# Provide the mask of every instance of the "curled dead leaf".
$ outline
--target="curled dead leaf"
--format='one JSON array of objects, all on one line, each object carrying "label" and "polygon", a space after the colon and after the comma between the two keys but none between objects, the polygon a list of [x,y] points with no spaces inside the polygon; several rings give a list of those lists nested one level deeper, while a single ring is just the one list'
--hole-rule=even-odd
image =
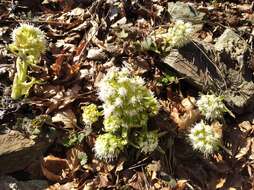
[{"label": "curled dead leaf", "polygon": [[184,110],[191,110],[195,109],[196,101],[197,100],[193,97],[186,97],[188,98],[184,98],[181,102],[182,106],[186,109]]},{"label": "curled dead leaf", "polygon": [[74,190],[78,189],[78,183],[74,181],[70,182],[64,184],[61,184],[57,183],[48,187],[46,190]]},{"label": "curled dead leaf", "polygon": [[170,117],[177,125],[180,130],[184,130],[188,128],[196,122],[200,117],[200,113],[198,109],[187,110],[184,114],[181,115],[175,107],[171,113],[170,112]]},{"label": "curled dead leaf", "polygon": [[174,189],[178,190],[182,190],[186,189],[187,184],[187,180],[178,180],[175,188]]},{"label": "curled dead leaf", "polygon": [[59,111],[52,117],[52,121],[55,122],[62,122],[64,124],[64,128],[73,129],[77,126],[77,121],[76,117],[74,113],[71,109],[64,109]]},{"label": "curled dead leaf", "polygon": [[147,165],[146,170],[146,171],[149,177],[150,175],[151,179],[152,180],[153,180],[157,178],[157,171],[158,173],[161,169],[161,165],[160,161],[152,161],[152,163]]},{"label": "curled dead leaf", "polygon": [[64,181],[67,177],[66,174],[68,170],[69,169],[67,160],[65,159],[59,158],[52,155],[50,155],[48,156],[43,158],[41,164],[42,171],[45,177],[49,180],[53,181],[60,182]]}]

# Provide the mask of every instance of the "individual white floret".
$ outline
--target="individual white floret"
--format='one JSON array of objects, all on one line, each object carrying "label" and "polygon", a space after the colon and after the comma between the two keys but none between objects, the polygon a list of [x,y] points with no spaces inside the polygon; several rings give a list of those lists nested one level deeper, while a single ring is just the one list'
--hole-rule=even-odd
[{"label": "individual white floret", "polygon": [[200,121],[202,122],[195,124],[191,130],[190,129],[190,133],[188,136],[191,144],[194,150],[197,150],[201,152],[206,156],[211,154],[218,149],[221,142],[221,133],[216,132],[216,130],[211,126],[204,123],[204,121]]},{"label": "individual white floret", "polygon": [[157,131],[151,131],[140,135],[138,141],[138,145],[142,153],[147,154],[153,152],[158,146],[158,135]]},{"label": "individual white floret", "polygon": [[110,133],[106,133],[102,135],[100,135],[98,136],[95,142],[94,149],[96,157],[103,160],[109,161],[115,159],[120,153],[124,148],[127,142],[121,138],[118,137]]},{"label": "individual white floret", "polygon": [[222,118],[224,113],[227,112],[227,109],[223,102],[223,98],[220,96],[216,96],[213,94],[211,95],[201,95],[200,99],[197,101],[197,105],[202,115],[205,116],[206,119],[208,119],[212,120]]}]

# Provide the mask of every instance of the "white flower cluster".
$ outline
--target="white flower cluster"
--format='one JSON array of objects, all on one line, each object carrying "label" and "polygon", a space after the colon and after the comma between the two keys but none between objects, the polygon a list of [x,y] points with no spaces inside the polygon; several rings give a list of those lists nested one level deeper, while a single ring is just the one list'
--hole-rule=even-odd
[{"label": "white flower cluster", "polygon": [[158,135],[157,131],[149,131],[151,132],[143,133],[139,136],[138,143],[138,145],[141,150],[141,152],[143,152],[145,154],[153,152],[157,147],[158,145]]},{"label": "white flower cluster", "polygon": [[[107,160],[116,158],[128,142],[131,129],[136,128],[141,128],[146,129],[149,116],[153,116],[157,114],[159,109],[159,104],[151,91],[145,87],[145,83],[143,79],[137,76],[131,76],[129,70],[125,68],[119,69],[114,67],[108,71],[108,72],[99,84],[99,88],[98,91],[99,97],[103,102],[104,126],[106,133],[97,137],[94,149],[95,153],[98,158]],[[158,144],[158,138],[157,133],[153,132],[154,133],[147,132],[147,134],[142,133],[139,139],[143,139],[142,144],[139,140],[139,146],[144,154],[153,151],[154,151]],[[150,144],[146,144],[144,137],[146,141]]]},{"label": "white flower cluster", "polygon": [[221,139],[221,133],[216,132],[212,126],[208,125],[206,125],[202,120],[201,122],[196,124],[191,130],[189,135],[189,139],[193,148],[193,149],[198,150],[203,153],[206,156],[212,153],[219,148],[220,143]]},{"label": "white flower cluster", "polygon": [[[191,143],[194,149],[196,149],[204,153],[206,156],[214,152],[221,145],[221,141],[222,133],[218,132],[218,130],[222,132],[221,125],[215,127],[212,125],[205,124],[204,120],[201,120],[201,122],[196,124],[191,130],[189,137]],[[221,96],[217,96],[213,94],[209,95],[201,95],[200,99],[196,102],[196,104],[201,114],[209,124],[211,122],[216,122],[217,119],[219,119],[223,118],[223,114],[226,112],[230,112],[226,107],[224,103],[223,102],[223,97]]]},{"label": "white flower cluster", "polygon": [[170,46],[170,47],[179,48],[183,46],[189,42],[192,32],[192,27],[191,23],[185,23],[181,20],[178,20],[173,27],[169,28],[167,32],[159,35],[159,38],[163,39],[164,43]]},{"label": "white flower cluster", "polygon": [[159,107],[158,103],[156,99],[153,95],[151,91],[146,88],[144,80],[140,77],[136,76],[132,77],[129,72],[125,67],[121,70],[114,68],[107,73],[104,79],[100,82],[99,89],[99,98],[104,102],[103,107],[105,120],[104,121],[105,130],[108,132],[113,132],[117,130],[121,127],[129,128],[136,127],[142,127],[147,125],[148,117],[156,115],[158,113]]},{"label": "white flower cluster", "polygon": [[110,133],[104,133],[106,134],[99,135],[96,140],[94,148],[95,150],[96,157],[100,159],[111,160],[112,160],[118,156],[120,152],[125,148],[123,147],[127,144],[126,140],[123,139],[118,137],[117,136]]},{"label": "white flower cluster", "polygon": [[101,114],[98,110],[96,105],[95,104],[91,104],[86,106],[81,107],[81,108],[83,111],[82,117],[83,121],[86,125],[90,126],[98,120],[98,118]]},{"label": "white flower cluster", "polygon": [[219,96],[218,97],[213,94],[209,95],[201,95],[200,99],[197,101],[197,105],[202,115],[204,115],[206,119],[211,120],[218,119],[223,117],[223,113],[227,112],[227,109],[223,102],[223,97]]}]

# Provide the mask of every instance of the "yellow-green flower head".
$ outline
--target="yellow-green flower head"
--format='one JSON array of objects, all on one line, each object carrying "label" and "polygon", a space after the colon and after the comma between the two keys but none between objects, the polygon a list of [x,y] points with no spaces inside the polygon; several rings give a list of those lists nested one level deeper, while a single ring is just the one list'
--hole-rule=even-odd
[{"label": "yellow-green flower head", "polygon": [[97,121],[99,116],[102,114],[98,111],[96,104],[95,106],[95,104],[91,104],[86,106],[81,107],[81,108],[83,111],[82,117],[83,121],[85,124],[90,126],[91,125]]},{"label": "yellow-green flower head", "polygon": [[201,95],[200,99],[197,101],[197,105],[202,115],[205,116],[206,119],[208,119],[212,120],[222,118],[224,113],[227,112],[227,109],[223,102],[223,97],[219,96],[218,97],[213,94],[211,95]]},{"label": "yellow-green flower head", "polygon": [[142,153],[147,154],[152,152],[157,148],[158,144],[158,135],[157,131],[152,131],[145,133],[143,135],[143,133],[139,136],[138,141],[138,145]]},{"label": "yellow-green flower head", "polygon": [[13,31],[12,36],[13,42],[10,46],[10,48],[15,54],[18,51],[19,54],[29,56],[27,55],[31,55],[35,57],[39,57],[41,53],[45,52],[46,48],[46,44],[47,44],[44,32],[40,30],[40,29],[29,24],[20,24],[20,26]]},{"label": "yellow-green flower head", "polygon": [[188,136],[191,144],[194,150],[198,150],[204,154],[206,156],[211,154],[218,149],[221,141],[221,133],[216,132],[216,130],[211,126],[206,124],[202,121],[199,123],[195,124],[193,128],[190,130],[190,134]]},{"label": "yellow-green flower head", "polygon": [[121,127],[141,127],[146,126],[149,116],[153,116],[157,114],[159,109],[159,105],[158,102],[151,91],[145,87],[145,81],[140,77],[131,75],[128,69],[124,68],[120,70],[114,66],[106,75],[102,80],[99,85],[99,98],[104,102],[103,107],[104,118],[105,118],[104,122],[105,130],[108,131],[114,131]]},{"label": "yellow-green flower head", "polygon": [[96,157],[100,159],[108,161],[117,158],[121,151],[123,151],[124,147],[127,143],[127,141],[114,135],[110,133],[106,133],[102,135],[100,135],[98,136],[95,142],[95,144],[94,148]]}]

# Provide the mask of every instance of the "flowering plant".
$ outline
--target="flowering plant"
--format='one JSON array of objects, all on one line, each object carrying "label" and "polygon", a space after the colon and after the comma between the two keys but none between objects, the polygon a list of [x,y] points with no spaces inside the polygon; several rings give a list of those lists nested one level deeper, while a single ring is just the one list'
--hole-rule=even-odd
[{"label": "flowering plant", "polygon": [[[29,66],[34,65],[38,63],[40,58],[40,55],[45,52],[46,48],[46,41],[44,33],[40,29],[28,24],[22,24],[12,32],[12,37],[13,43],[9,45],[10,51],[17,56],[16,65],[17,71],[14,78],[12,89],[11,97],[14,99],[20,99],[23,95],[27,96],[31,87],[36,83],[39,83],[34,78],[27,76]],[[28,82],[27,79],[31,79]]]},{"label": "flowering plant", "polygon": [[[129,142],[129,135],[131,130],[137,128],[141,128],[141,132],[138,142],[138,146],[144,154],[154,151],[158,144],[158,136],[156,132],[147,132],[147,126],[148,118],[157,114],[159,110],[159,104],[151,91],[145,87],[145,81],[140,77],[131,75],[128,69],[124,68],[120,69],[113,67],[108,72],[102,80],[99,85],[98,93],[99,97],[103,102],[104,128],[106,133],[98,136],[95,143],[95,152],[98,158],[107,160],[115,158],[124,148]],[[149,145],[144,141],[148,140]]]}]

